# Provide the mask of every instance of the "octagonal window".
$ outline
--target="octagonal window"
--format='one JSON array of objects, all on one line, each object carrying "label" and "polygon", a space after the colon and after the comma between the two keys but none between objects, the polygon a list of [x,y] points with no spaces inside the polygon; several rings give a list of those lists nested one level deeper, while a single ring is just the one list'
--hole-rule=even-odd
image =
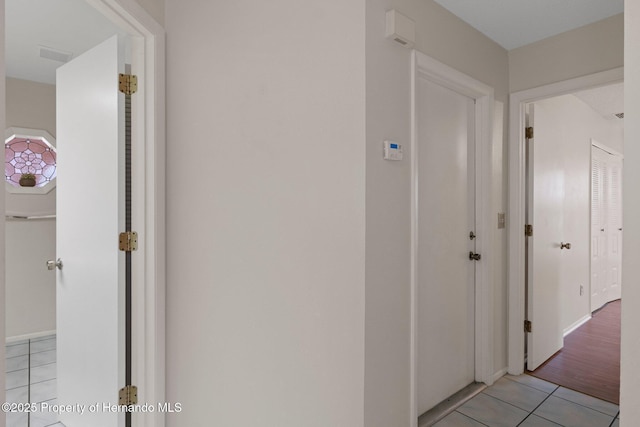
[{"label": "octagonal window", "polygon": [[[12,192],[21,192],[37,190],[41,194],[45,188],[50,186],[55,181],[57,169],[55,141],[47,132],[23,129],[27,132],[8,132],[8,136],[5,140],[5,180],[9,184],[8,189]],[[48,188],[43,192],[47,192],[52,188]]]}]

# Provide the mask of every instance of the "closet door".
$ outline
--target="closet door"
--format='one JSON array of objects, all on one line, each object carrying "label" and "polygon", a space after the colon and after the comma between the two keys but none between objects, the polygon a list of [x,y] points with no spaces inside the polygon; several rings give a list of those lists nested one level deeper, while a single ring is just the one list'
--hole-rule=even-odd
[{"label": "closet door", "polygon": [[591,312],[595,311],[607,302],[607,262],[606,258],[607,248],[607,242],[606,229],[607,225],[606,198],[606,153],[602,150],[596,147],[592,147],[591,181]]},{"label": "closet door", "polygon": [[621,298],[622,229],[622,158],[618,155],[610,153],[594,145],[592,149],[591,188],[591,312],[595,311],[608,302]]},{"label": "closet door", "polygon": [[619,156],[609,155],[607,166],[608,175],[607,204],[608,221],[607,228],[608,245],[607,247],[608,251],[607,255],[609,280],[610,285],[609,292],[609,301],[615,300],[621,298],[621,275],[622,253],[622,160]]}]

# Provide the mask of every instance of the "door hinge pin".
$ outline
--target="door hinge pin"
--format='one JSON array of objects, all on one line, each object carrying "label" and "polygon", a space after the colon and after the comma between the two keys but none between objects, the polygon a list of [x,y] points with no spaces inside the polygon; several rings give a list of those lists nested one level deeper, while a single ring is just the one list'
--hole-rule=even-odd
[{"label": "door hinge pin", "polygon": [[533,226],[530,224],[526,224],[525,227],[525,236],[530,237],[533,235]]},{"label": "door hinge pin", "polygon": [[530,333],[532,332],[532,322],[527,320],[525,320],[524,323],[524,328],[525,332]]},{"label": "door hinge pin", "polygon": [[527,139],[531,139],[535,136],[534,135],[533,127],[526,127],[525,130],[525,138]]},{"label": "door hinge pin", "polygon": [[138,403],[137,387],[133,385],[128,385],[119,390],[119,405],[124,406],[134,405]]},{"label": "door hinge pin", "polygon": [[119,250],[127,252],[136,251],[138,247],[138,233],[134,231],[130,231],[128,232],[123,232],[119,234]]},{"label": "door hinge pin", "polygon": [[119,74],[119,90],[126,95],[131,95],[137,92],[137,76],[130,74]]}]

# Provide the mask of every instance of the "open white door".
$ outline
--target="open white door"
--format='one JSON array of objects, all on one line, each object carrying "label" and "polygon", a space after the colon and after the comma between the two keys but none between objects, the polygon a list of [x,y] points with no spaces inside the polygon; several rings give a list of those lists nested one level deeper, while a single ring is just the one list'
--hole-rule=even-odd
[{"label": "open white door", "polygon": [[531,332],[527,334],[527,369],[532,371],[563,347],[563,333],[560,321],[560,309],[559,305],[561,249],[563,226],[564,172],[560,157],[556,155],[557,149],[552,143],[555,139],[544,133],[551,131],[551,126],[545,126],[551,119],[543,108],[535,108],[529,104],[529,126],[534,128],[534,138],[528,139],[528,159],[527,223],[533,226],[533,235],[527,238],[527,316],[532,325]]},{"label": "open white door", "polygon": [[[118,73],[124,73],[119,38],[115,36],[57,69],[57,88],[58,186],[57,191],[57,253],[64,266],[57,274],[58,404],[87,406],[82,414],[79,410],[63,413],[60,420],[68,427],[111,427],[124,425],[124,415],[108,410],[108,405],[118,405],[118,389],[124,386],[125,363],[124,344],[124,253],[118,250],[118,235],[124,226],[124,95],[118,91]],[[91,412],[89,404],[99,406]]]}]

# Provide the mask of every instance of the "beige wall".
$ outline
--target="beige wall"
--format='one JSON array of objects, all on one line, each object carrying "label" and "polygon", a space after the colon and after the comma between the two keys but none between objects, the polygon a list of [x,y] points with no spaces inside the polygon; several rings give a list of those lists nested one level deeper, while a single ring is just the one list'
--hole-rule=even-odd
[{"label": "beige wall", "polygon": [[164,24],[165,18],[165,2],[162,0],[136,0],[147,12],[152,17],[160,24]]},{"label": "beige wall", "polygon": [[623,42],[624,36],[623,15],[620,14],[519,48],[509,51],[509,87],[511,92],[515,92],[615,68],[622,67],[624,62]]},{"label": "beige wall", "polygon": [[637,143],[640,138],[640,49],[640,2],[633,0],[625,0],[625,9],[625,141],[624,178],[625,186],[623,192],[624,239],[623,247],[622,288],[621,409],[621,427],[634,427],[640,417],[640,397],[637,391],[640,389],[640,365],[637,358],[640,353],[640,309],[640,287],[637,282],[640,275],[640,220],[640,195],[635,184],[640,182],[640,147]]},{"label": "beige wall", "polygon": [[168,0],[166,4],[167,56],[167,280],[167,401],[185,403],[183,413],[167,415],[167,426],[203,425],[238,426],[256,423],[267,426],[292,427],[363,426],[365,200],[365,170],[364,1],[333,0],[319,2],[238,0],[232,1]]},{"label": "beige wall", "polygon": [[[55,273],[48,271],[44,263],[49,259],[55,259],[55,220],[31,221],[7,221],[5,241],[6,249],[6,334],[7,338],[21,337],[55,330]],[[55,86],[11,78],[6,78],[6,121],[8,127],[20,127],[46,130],[55,137]],[[6,211],[12,214],[27,215],[55,214],[55,189],[44,195],[14,194],[5,191]]]},{"label": "beige wall", "polygon": [[[408,426],[410,422],[410,237],[410,192],[411,84],[410,51],[385,38],[385,11],[395,9],[416,22],[416,49],[493,87],[498,100],[506,103],[508,91],[508,58],[505,50],[431,0],[368,0],[366,21],[367,85],[367,194],[367,214],[365,393],[365,426]],[[506,282],[503,272],[494,270],[496,324],[500,323],[501,331],[506,317]],[[382,157],[382,143],[386,138],[405,144],[405,160],[401,162],[385,162]],[[506,335],[498,331],[495,335],[495,372],[506,367]],[[506,257],[505,231],[495,230],[497,246],[494,254],[497,265]],[[504,194],[501,171],[505,170],[502,153],[496,153],[494,168],[497,183],[496,194]],[[494,217],[503,209],[496,200]],[[502,141],[497,141],[496,148],[503,149]]]}]

